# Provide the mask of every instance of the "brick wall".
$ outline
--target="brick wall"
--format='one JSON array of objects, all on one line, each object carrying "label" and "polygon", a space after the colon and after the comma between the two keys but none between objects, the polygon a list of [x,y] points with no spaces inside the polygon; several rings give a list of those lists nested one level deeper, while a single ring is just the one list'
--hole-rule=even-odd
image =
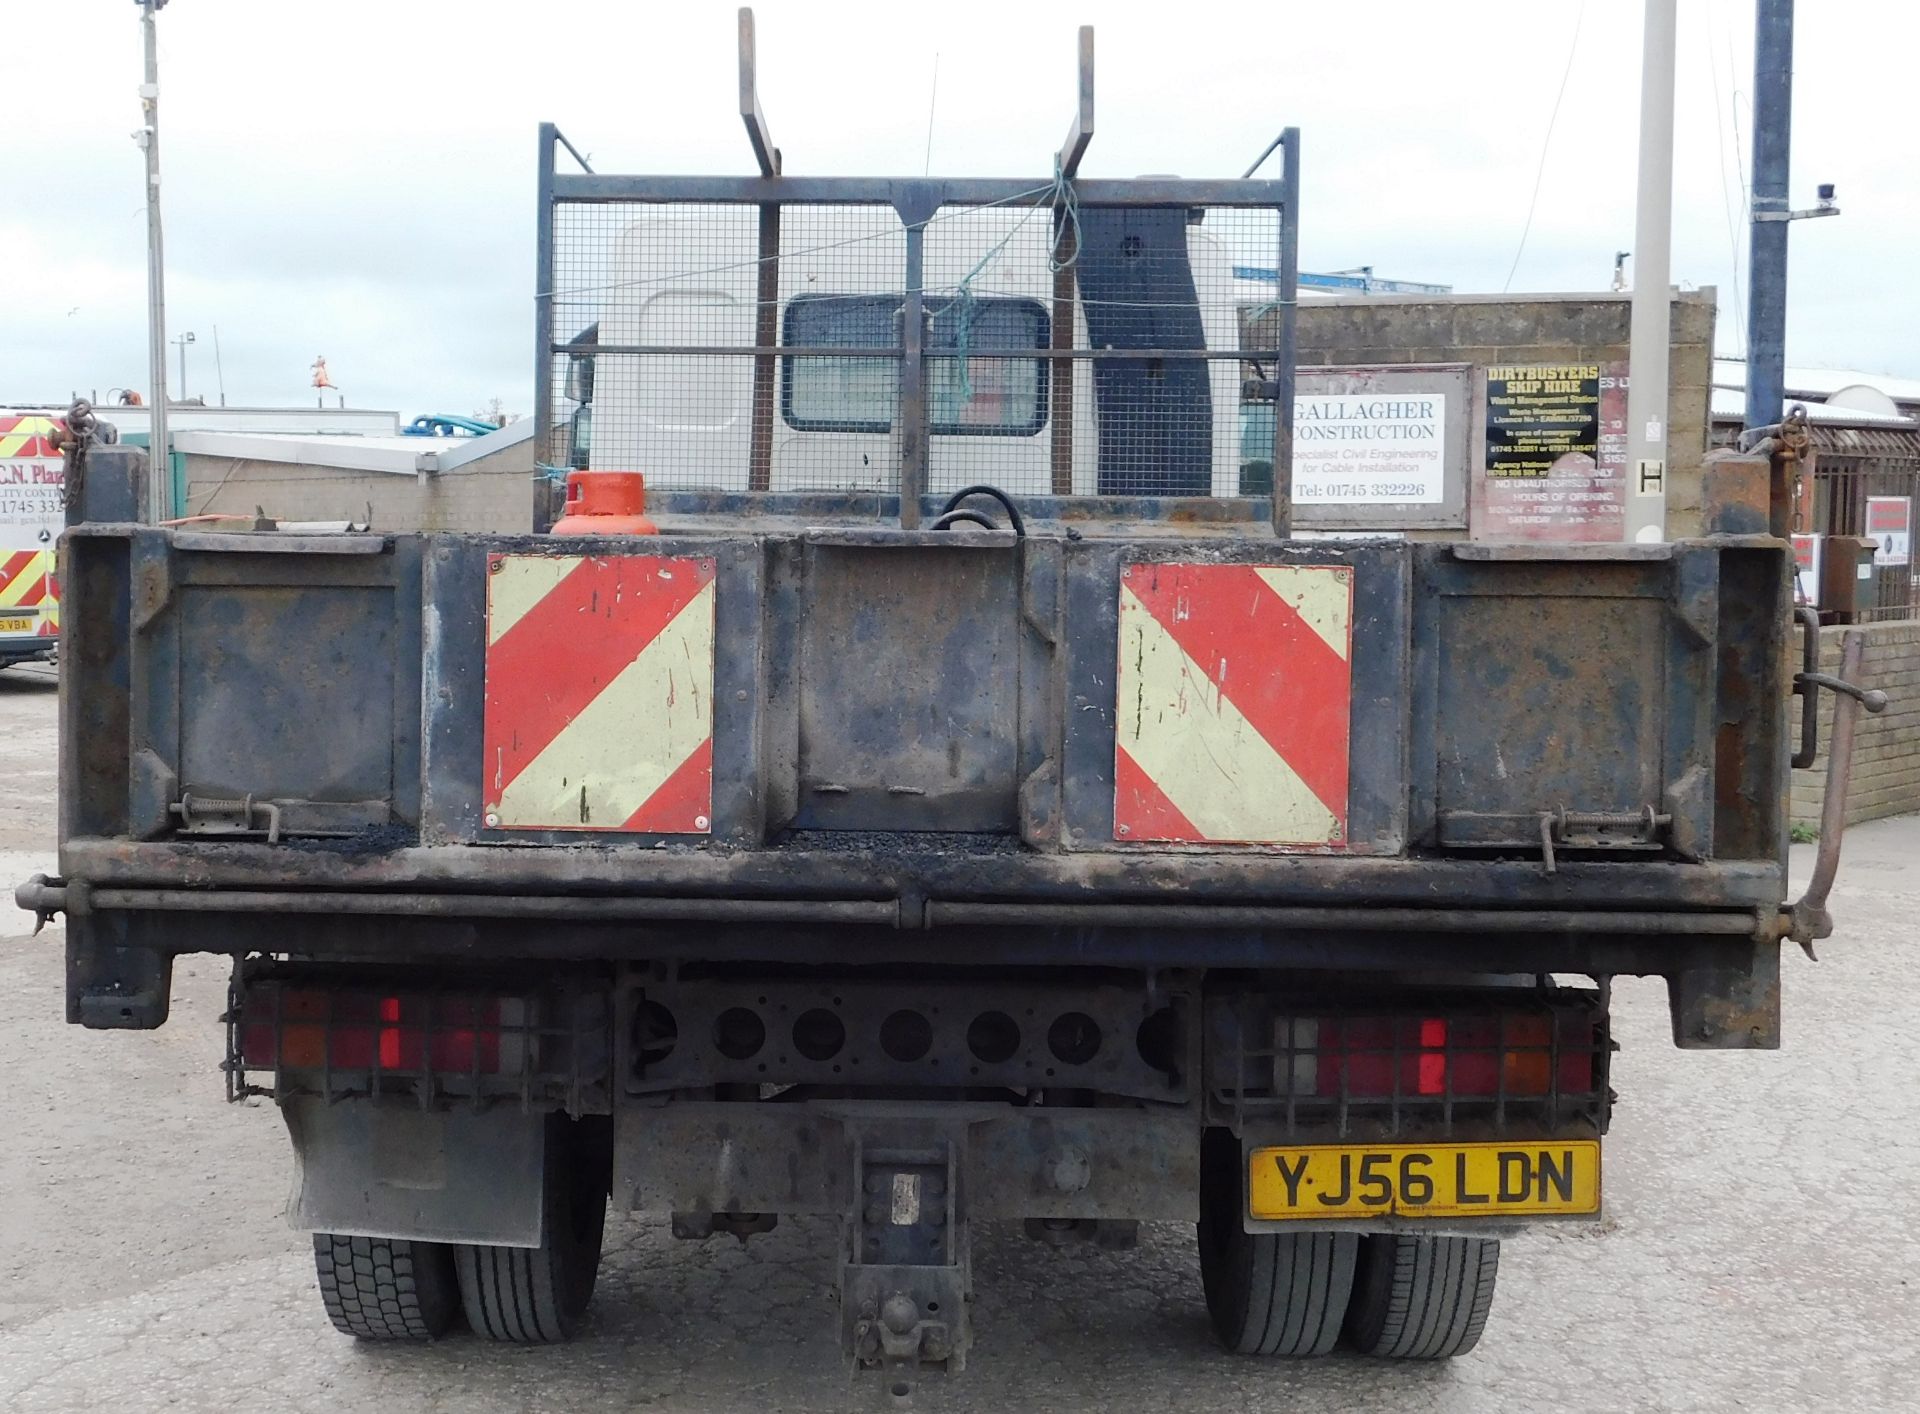
[{"label": "brick wall", "polygon": [[430,476],[400,475],[202,455],[186,456],[187,514],[252,514],[258,509],[278,520],[368,520],[375,530],[390,531],[524,532],[532,528],[533,443],[528,439],[453,470]]},{"label": "brick wall", "polygon": [[[1397,297],[1302,302],[1299,308],[1298,365],[1426,363],[1470,363],[1479,368],[1502,363],[1601,363],[1627,360],[1631,296],[1607,293],[1574,295]],[[1711,287],[1676,295],[1671,306],[1668,527],[1674,537],[1700,534],[1700,472],[1708,440],[1716,293]]]},{"label": "brick wall", "polygon": [[[1849,823],[1920,811],[1920,621],[1863,625],[1868,638],[1863,674],[1866,685],[1886,690],[1892,700],[1886,710],[1877,716],[1861,712],[1858,716],[1847,818]],[[1792,771],[1791,819],[1798,824],[1817,825],[1823,802],[1827,761],[1825,751],[1831,735],[1833,693],[1820,692],[1820,755],[1811,769]],[[1837,674],[1844,628],[1822,629],[1821,670]],[[1797,740],[1797,711],[1793,719]]]}]

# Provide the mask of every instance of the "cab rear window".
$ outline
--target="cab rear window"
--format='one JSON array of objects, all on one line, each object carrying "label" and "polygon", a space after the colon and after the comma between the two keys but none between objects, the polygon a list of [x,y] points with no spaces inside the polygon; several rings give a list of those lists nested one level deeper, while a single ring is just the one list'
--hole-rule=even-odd
[{"label": "cab rear window", "polygon": [[[1047,368],[1042,358],[980,357],[979,353],[1046,349],[1050,326],[1046,309],[1032,300],[975,297],[926,300],[930,321],[926,367],[929,424],[932,435],[1033,436],[1046,424]],[[901,299],[891,295],[824,295],[796,297],[787,307],[782,342],[790,347],[822,347],[888,351],[864,356],[789,356],[783,359],[781,405],[784,422],[798,431],[890,433],[898,402]]]}]

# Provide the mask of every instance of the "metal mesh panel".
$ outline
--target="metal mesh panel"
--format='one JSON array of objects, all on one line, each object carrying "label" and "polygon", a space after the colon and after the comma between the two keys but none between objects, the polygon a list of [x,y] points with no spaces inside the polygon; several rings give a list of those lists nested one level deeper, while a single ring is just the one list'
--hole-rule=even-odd
[{"label": "metal mesh panel", "polygon": [[[1274,268],[1281,233],[1278,210],[1137,205],[1077,206],[1046,186],[1001,204],[939,207],[923,225],[919,340],[908,338],[910,232],[892,206],[556,200],[552,209],[549,467],[643,471],[656,489],[896,493],[921,428],[926,491],[938,496],[983,481],[1020,495],[1231,495],[1265,493],[1273,455],[1273,402],[1243,401],[1242,389],[1270,376],[1275,350],[1246,348],[1243,332],[1277,297],[1274,284],[1245,276],[1249,267]],[[903,402],[912,342],[921,345],[923,397]]]}]

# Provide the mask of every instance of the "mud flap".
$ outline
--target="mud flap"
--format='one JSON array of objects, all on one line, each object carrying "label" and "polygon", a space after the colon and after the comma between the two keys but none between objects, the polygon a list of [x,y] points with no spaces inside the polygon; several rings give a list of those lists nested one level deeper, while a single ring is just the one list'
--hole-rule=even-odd
[{"label": "mud flap", "polygon": [[[97,914],[77,911],[69,905],[66,941],[67,1021],[91,1029],[156,1029],[165,1023],[169,1015],[172,953],[138,940],[142,921],[125,914]],[[67,886],[70,899],[75,886]]]},{"label": "mud flap", "polygon": [[1719,965],[1691,967],[1669,976],[1669,999],[1675,1045],[1683,1049],[1779,1049],[1781,1004],[1778,940],[1752,944],[1749,951],[1733,951]]},{"label": "mud flap", "polygon": [[287,1211],[294,1229],[347,1235],[535,1248],[541,1241],[546,1115],[503,1109],[488,1111],[426,1111],[406,1105],[350,1101],[329,1105],[316,1099],[294,1099],[283,1106],[297,1165]]}]

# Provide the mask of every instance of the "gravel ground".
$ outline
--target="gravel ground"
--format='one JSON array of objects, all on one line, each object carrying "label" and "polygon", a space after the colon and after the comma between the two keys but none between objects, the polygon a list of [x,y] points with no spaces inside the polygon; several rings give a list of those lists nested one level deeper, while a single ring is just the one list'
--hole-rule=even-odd
[{"label": "gravel ground", "polygon": [[[1909,969],[1920,946],[1920,816],[1851,832],[1835,908],[1841,925],[1816,968],[1794,951],[1787,965],[1787,1044],[1776,1054],[1684,1054],[1671,1048],[1661,987],[1627,979],[1616,988],[1618,1110],[1607,1165],[1609,1216],[1598,1228],[1538,1234],[1507,1244],[1493,1319],[1480,1350],[1448,1366],[1407,1366],[1345,1358],[1281,1365],[1218,1354],[1206,1330],[1190,1232],[1151,1228],[1136,1253],[1046,1249],[992,1224],[976,1235],[977,1339],[973,1365],[958,1381],[922,1386],[921,1409],[1677,1410],[1913,1409],[1920,1383],[1920,1014]],[[878,1390],[841,1370],[832,1333],[833,1226],[794,1220],[750,1244],[672,1242],[663,1224],[615,1218],[588,1332],[566,1349],[512,1349],[456,1338],[425,1349],[365,1348],[334,1334],[320,1309],[307,1241],[281,1219],[290,1161],[274,1114],[225,1105],[217,1072],[225,968],[206,957],[182,961],[171,1024],[156,1033],[93,1033],[63,1025],[60,929],[29,938],[23,916],[0,945],[0,1291],[0,1408],[9,1411],[231,1409],[303,1411],[842,1410],[878,1407]],[[55,696],[47,673],[0,672],[0,880],[53,869]]]}]

